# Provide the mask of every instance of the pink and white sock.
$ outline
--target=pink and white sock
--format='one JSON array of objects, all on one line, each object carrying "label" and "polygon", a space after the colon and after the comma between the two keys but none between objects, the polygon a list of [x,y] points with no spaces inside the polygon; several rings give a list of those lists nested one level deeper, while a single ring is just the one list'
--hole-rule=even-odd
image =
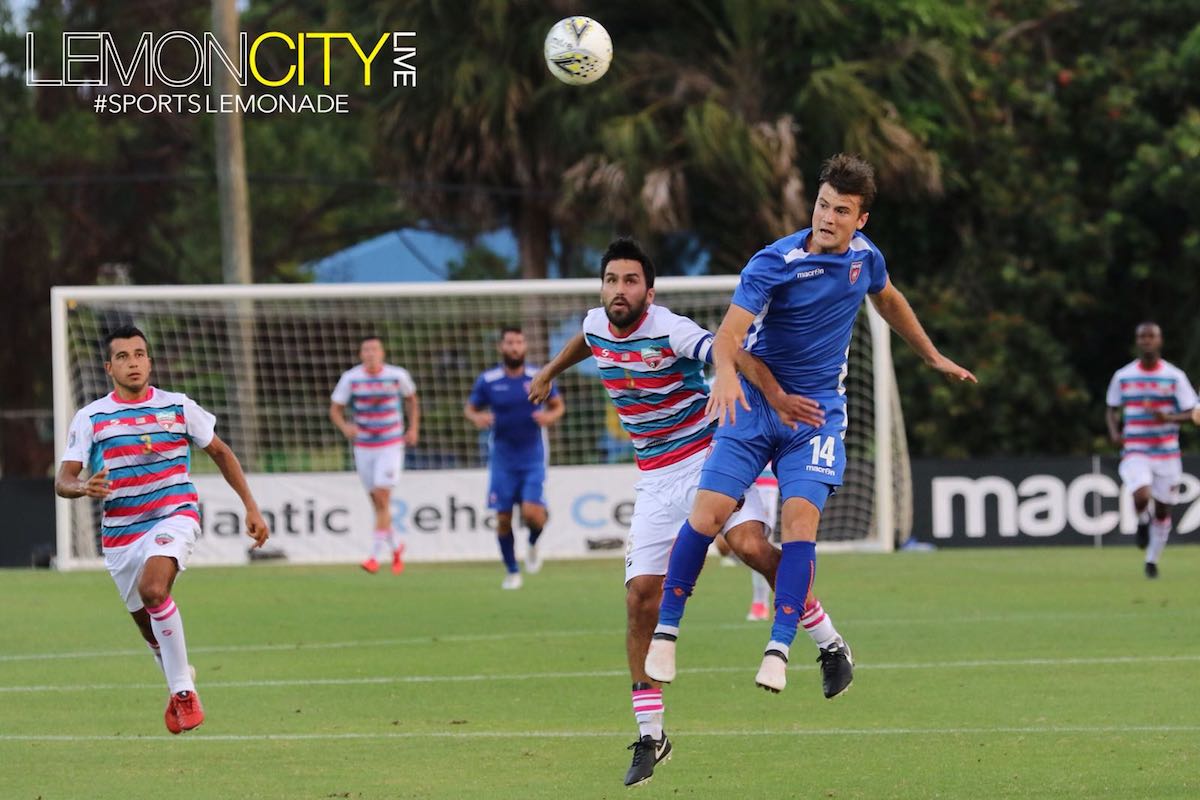
[{"label": "pink and white sock", "polygon": [[1171,517],[1161,520],[1154,518],[1150,524],[1150,535],[1145,557],[1145,563],[1157,563],[1167,543],[1172,525]]},{"label": "pink and white sock", "polygon": [[164,671],[170,691],[173,695],[182,691],[194,691],[195,687],[190,674],[186,649],[186,643],[181,616],[172,598],[168,596],[161,606],[146,607],[151,619],[152,629],[158,643]]},{"label": "pink and white sock", "polygon": [[770,595],[771,591],[770,586],[766,578],[757,572],[751,571],[752,583],[752,604],[770,605]]},{"label": "pink and white sock", "polygon": [[165,669],[163,663],[160,647],[157,643],[152,643],[148,642],[146,643],[159,667],[163,672],[165,677]]},{"label": "pink and white sock", "polygon": [[830,618],[824,611],[818,598],[813,597],[811,604],[806,606],[800,619],[800,623],[813,641],[820,648],[826,648],[841,639]]},{"label": "pink and white sock", "polygon": [[632,704],[639,731],[639,737],[649,735],[656,740],[660,740],[663,735],[664,706],[661,687],[652,687],[645,683],[639,683],[632,689]]}]

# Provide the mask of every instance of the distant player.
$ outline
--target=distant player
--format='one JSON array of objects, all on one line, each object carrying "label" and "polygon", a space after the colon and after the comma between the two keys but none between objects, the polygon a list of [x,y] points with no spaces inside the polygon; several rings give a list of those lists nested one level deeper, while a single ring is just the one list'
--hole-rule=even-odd
[{"label": "distant player", "polygon": [[559,420],[565,411],[565,405],[554,386],[544,403],[533,404],[528,397],[531,379],[537,374],[537,368],[525,364],[526,342],[520,327],[510,326],[501,330],[497,346],[502,362],[481,374],[476,381],[464,409],[465,417],[481,430],[490,430],[488,507],[497,514],[497,536],[506,572],[501,588],[518,590],[523,583],[516,558],[512,521],[512,508],[519,503],[522,520],[529,530],[526,570],[531,574],[540,571],[542,563],[537,546],[547,520],[544,486],[548,456],[545,429]]},{"label": "distant player", "polygon": [[[818,524],[825,502],[841,483],[846,461],[844,437],[847,422],[844,384],[853,327],[864,298],[869,295],[878,312],[931,367],[949,376],[974,382],[976,376],[939,353],[924,331],[904,296],[890,283],[882,254],[859,230],[865,226],[875,194],[873,169],[858,157],[837,154],[823,164],[811,227],[782,238],[757,253],[742,270],[739,285],[712,347],[716,374],[708,407],[721,423],[689,519],[683,524],[672,551],[655,635],[646,658],[646,673],[661,682],[674,679],[676,642],[686,601],[693,590],[708,547],[764,466],[772,461],[784,502],[782,513],[782,556],[776,579],[774,624],[755,683],[775,693],[785,688],[788,655],[814,582]],[[736,358],[744,343],[745,349],[763,361],[787,393],[817,400],[825,414],[823,422],[792,429],[782,424],[758,389],[738,377]],[[851,651],[843,642],[823,648],[822,661],[853,663]]]},{"label": "distant player", "polygon": [[[216,419],[184,394],[164,391],[150,385],[151,364],[146,337],[139,329],[128,325],[112,332],[105,338],[105,370],[112,380],[114,392],[86,406],[75,414],[55,482],[55,493],[64,498],[88,497],[102,501],[101,540],[106,568],[168,682],[169,699],[164,716],[167,729],[174,734],[198,727],[205,717],[189,666],[182,620],[170,593],[177,574],[185,569],[200,529],[198,497],[190,478],[190,443],[206,451],[244,504],[247,533],[259,548],[270,535],[235,454],[214,432]],[[85,465],[91,474],[87,481],[78,478]]]},{"label": "distant player", "polygon": [[[1144,322],[1137,326],[1135,334],[1139,358],[1117,370],[1108,386],[1106,420],[1111,441],[1123,447],[1119,472],[1122,482],[1131,492],[1138,517],[1137,546],[1146,550],[1143,570],[1148,578],[1158,577],[1158,563],[1167,542],[1172,524],[1171,513],[1182,477],[1182,465],[1178,437],[1179,423],[1189,421],[1197,410],[1197,397],[1184,372],[1161,358],[1163,338],[1159,326],[1153,322]],[[1150,516],[1149,503],[1154,498],[1153,521]],[[1123,416],[1123,431],[1119,426]]]},{"label": "distant player", "polygon": [[[624,782],[628,787],[650,781],[656,764],[668,758],[673,748],[663,729],[664,709],[661,687],[652,682],[643,667],[663,586],[662,580],[679,525],[689,511],[716,424],[705,413],[709,390],[702,371],[711,360],[712,335],[691,320],[654,303],[655,270],[651,260],[632,239],[617,239],[610,244],[601,261],[602,307],[589,311],[582,329],[534,379],[529,395],[535,403],[549,395],[554,377],[591,355],[599,365],[601,378],[634,445],[635,459],[643,474],[637,488],[627,547],[625,576],[627,621],[626,650],[632,681],[632,703],[640,737],[629,747],[635,752]],[[737,511],[724,527],[728,541],[743,563],[773,578],[780,553],[764,539],[766,513],[759,492],[749,491],[736,503]],[[743,353],[737,365],[753,374],[788,424],[815,424],[821,420],[814,402],[784,394],[761,362]],[[812,636],[827,635],[833,624],[822,614],[822,626]],[[848,672],[835,679],[849,681]]]},{"label": "distant player", "polygon": [[[378,571],[380,556],[391,555],[393,575],[402,573],[404,546],[395,533],[391,520],[390,495],[403,469],[405,446],[415,446],[419,441],[420,407],[414,382],[408,370],[385,363],[385,350],[380,336],[371,335],[361,339],[359,355],[361,363],[342,374],[332,394],[329,415],[332,422],[354,446],[354,458],[357,472],[370,497],[375,517],[372,551],[361,567],[372,575]],[[346,420],[345,411],[349,406],[353,421]]]}]

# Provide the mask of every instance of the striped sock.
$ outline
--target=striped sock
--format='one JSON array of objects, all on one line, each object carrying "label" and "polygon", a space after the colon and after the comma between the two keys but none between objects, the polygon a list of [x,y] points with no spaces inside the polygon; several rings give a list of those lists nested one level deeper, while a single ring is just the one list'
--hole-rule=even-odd
[{"label": "striped sock", "polygon": [[645,682],[634,683],[632,689],[632,702],[634,714],[639,730],[639,737],[649,735],[656,740],[661,740],[663,735],[664,708],[661,688]]},{"label": "striped sock", "polygon": [[820,648],[826,648],[842,639],[834,626],[830,617],[825,613],[819,600],[814,596],[811,604],[806,607],[800,619],[800,623],[814,642]]},{"label": "striped sock", "polygon": [[151,624],[154,635],[159,644],[163,667],[171,694],[183,691],[194,691],[195,687],[190,674],[186,649],[186,643],[181,616],[172,598],[168,596],[160,606],[147,608],[151,618]]}]

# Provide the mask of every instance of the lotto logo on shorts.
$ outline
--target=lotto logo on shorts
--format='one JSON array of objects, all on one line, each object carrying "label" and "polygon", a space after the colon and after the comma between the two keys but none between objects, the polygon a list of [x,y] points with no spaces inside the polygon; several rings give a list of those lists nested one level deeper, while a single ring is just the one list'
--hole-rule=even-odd
[{"label": "lotto logo on shorts", "polygon": [[157,545],[163,546],[168,544],[174,540],[173,534],[165,533],[161,533],[156,535],[154,540]]}]

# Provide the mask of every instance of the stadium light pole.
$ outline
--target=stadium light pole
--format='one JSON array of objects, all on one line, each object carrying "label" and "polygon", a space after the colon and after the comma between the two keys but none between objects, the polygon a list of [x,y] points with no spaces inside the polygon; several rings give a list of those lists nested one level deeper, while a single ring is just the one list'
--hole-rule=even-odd
[{"label": "stadium light pole", "polygon": [[[228,284],[252,284],[251,235],[242,114],[236,107],[228,113],[217,113],[214,120],[215,150],[221,235],[223,281]],[[234,369],[229,375],[228,414],[236,414],[242,434],[235,442],[248,470],[259,470],[258,453],[256,386],[253,340],[253,304],[248,301],[236,301],[236,323],[229,331]],[[226,54],[239,53],[239,15],[234,0],[212,0],[214,34]],[[219,104],[221,95],[237,95],[240,87],[228,70],[217,68],[214,72],[213,91]]]}]

